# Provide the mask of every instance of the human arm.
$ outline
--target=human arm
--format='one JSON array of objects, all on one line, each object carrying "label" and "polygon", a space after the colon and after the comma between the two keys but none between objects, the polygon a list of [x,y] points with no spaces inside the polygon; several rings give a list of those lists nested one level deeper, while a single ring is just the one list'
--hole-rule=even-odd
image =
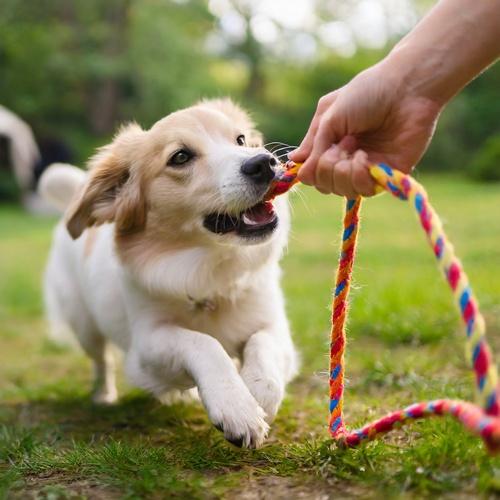
[{"label": "human arm", "polygon": [[[289,156],[293,161],[304,162],[298,176],[304,183],[314,185],[322,192],[349,196],[374,194],[374,184],[366,167],[369,162],[385,162],[408,173],[420,159],[427,148],[440,113],[450,99],[500,55],[500,1],[441,0],[417,26],[404,39],[399,42],[384,60],[359,74],[345,86],[321,98],[308,131],[300,147]],[[359,149],[366,153],[349,154]]]}]

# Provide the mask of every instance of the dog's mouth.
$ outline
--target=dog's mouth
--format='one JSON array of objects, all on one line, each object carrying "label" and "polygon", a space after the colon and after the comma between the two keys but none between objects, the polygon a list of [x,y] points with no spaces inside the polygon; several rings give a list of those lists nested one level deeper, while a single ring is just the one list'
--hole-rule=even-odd
[{"label": "dog's mouth", "polygon": [[262,237],[272,233],[278,224],[278,218],[271,201],[263,201],[249,208],[237,215],[225,213],[211,213],[204,218],[203,224],[205,228],[214,233],[221,234],[234,233],[242,237]]}]

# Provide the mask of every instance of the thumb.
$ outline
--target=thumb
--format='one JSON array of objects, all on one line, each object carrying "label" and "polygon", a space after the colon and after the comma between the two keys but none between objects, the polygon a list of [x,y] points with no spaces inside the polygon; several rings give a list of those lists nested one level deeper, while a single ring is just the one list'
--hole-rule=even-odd
[{"label": "thumb", "polygon": [[357,149],[357,144],[358,142],[355,136],[351,135],[345,135],[338,143],[338,147],[343,150],[350,154],[354,154]]}]

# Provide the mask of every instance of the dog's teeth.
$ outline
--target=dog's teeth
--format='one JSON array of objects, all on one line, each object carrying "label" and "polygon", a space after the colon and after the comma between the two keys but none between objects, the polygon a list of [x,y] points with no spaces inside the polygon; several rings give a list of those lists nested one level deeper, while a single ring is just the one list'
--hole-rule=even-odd
[{"label": "dog's teeth", "polygon": [[253,226],[258,225],[259,225],[259,222],[250,218],[245,214],[243,214],[242,219],[243,222],[247,225]]}]

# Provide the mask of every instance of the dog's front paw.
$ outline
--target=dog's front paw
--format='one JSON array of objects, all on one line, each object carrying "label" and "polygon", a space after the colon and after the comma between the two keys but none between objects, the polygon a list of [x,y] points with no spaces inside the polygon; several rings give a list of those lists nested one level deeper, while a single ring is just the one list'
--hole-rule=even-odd
[{"label": "dog's front paw", "polygon": [[215,427],[222,432],[227,440],[234,445],[240,447],[253,448],[257,448],[261,446],[265,439],[269,430],[269,426],[265,420],[265,413],[245,387],[243,385],[243,390],[234,391],[230,390],[221,395],[217,398],[213,398],[206,405],[209,416]]},{"label": "dog's front paw", "polygon": [[250,392],[259,404],[264,410],[266,414],[266,420],[269,424],[272,422],[284,397],[284,388],[277,378],[263,375],[259,373],[253,373],[245,370],[240,374]]}]

